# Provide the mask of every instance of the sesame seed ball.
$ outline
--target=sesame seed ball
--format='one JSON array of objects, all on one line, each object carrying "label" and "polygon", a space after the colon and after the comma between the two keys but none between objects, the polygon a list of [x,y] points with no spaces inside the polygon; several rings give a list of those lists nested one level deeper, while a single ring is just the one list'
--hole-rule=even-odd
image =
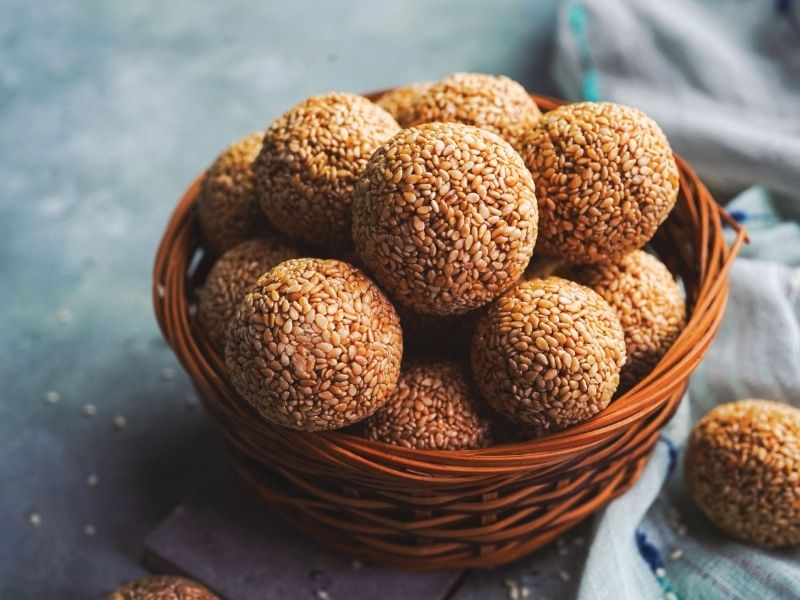
[{"label": "sesame seed ball", "polygon": [[446,450],[475,449],[490,446],[490,424],[488,419],[481,414],[481,400],[471,382],[467,369],[459,363],[452,361],[427,361],[413,360],[403,367],[397,386],[386,405],[366,421],[366,433],[368,438],[412,448]]},{"label": "sesame seed ball", "polygon": [[397,313],[378,287],[358,269],[338,260],[302,258],[283,262],[264,275],[244,298],[229,324],[225,352],[226,362],[233,385],[265,418],[279,425],[309,431],[341,428],[369,416],[384,404],[396,385],[403,351],[402,333]]},{"label": "sesame seed ball", "polygon": [[569,278],[591,288],[601,295],[618,313],[625,334],[627,361],[621,372],[620,390],[628,390],[653,369],[681,332],[685,322],[685,303],[680,287],[666,266],[655,256],[640,250],[631,253],[616,261],[571,267],[567,274]]},{"label": "sesame seed ball", "polygon": [[421,94],[414,107],[414,115],[408,125],[417,125],[436,121],[445,122],[458,122],[476,126],[496,133],[516,147],[524,132],[536,124],[541,117],[541,112],[531,97],[520,84],[505,76],[498,76],[476,73],[454,73],[429,87],[425,93]]},{"label": "sesame seed ball", "polygon": [[105,600],[219,600],[219,598],[204,586],[196,582],[178,576],[150,576],[125,584],[107,596]]},{"label": "sesame seed ball", "polygon": [[353,202],[353,236],[358,253],[378,280],[399,303],[423,314],[461,314],[484,305],[513,285],[528,265],[536,241],[538,212],[533,182],[520,157],[509,144],[493,133],[459,123],[431,123],[403,130],[377,150],[370,160],[358,184]]},{"label": "sesame seed ball", "polygon": [[473,340],[471,358],[473,373],[479,389],[491,406],[513,422],[527,427],[536,435],[557,431],[586,420],[608,406],[619,381],[620,370],[625,361],[624,335],[617,314],[602,297],[587,287],[555,276],[521,283],[496,301],[479,323]]},{"label": "sesame seed ball", "polygon": [[404,347],[406,354],[464,357],[468,356],[471,342],[478,320],[485,310],[479,309],[460,315],[447,315],[443,316],[422,314],[397,304],[396,309],[400,317],[404,338]]},{"label": "sesame seed ball", "polygon": [[332,93],[326,95],[311,97],[283,114],[265,132],[262,149],[253,165],[261,207],[273,225],[286,235],[306,243],[333,250],[351,246],[350,204],[355,183],[373,152],[400,129],[392,116],[376,104],[361,96],[343,93]]},{"label": "sesame seed ball", "polygon": [[407,127],[413,119],[416,105],[419,100],[420,96],[430,88],[432,84],[428,82],[422,82],[400,87],[387,92],[377,100],[377,104],[379,105],[392,115],[402,127]]},{"label": "sesame seed ball", "polygon": [[218,157],[204,176],[196,204],[200,226],[214,253],[220,254],[246,240],[269,231],[270,227],[260,207],[255,190],[255,183],[252,170],[252,164],[261,149],[263,132],[256,132],[245,137],[226,148]]},{"label": "sesame seed ball", "polygon": [[597,262],[621,256],[645,245],[675,205],[678,192],[678,170],[668,141],[656,122],[639,110],[616,104],[583,102],[560,107],[545,114],[521,143],[521,153],[536,182],[541,221],[540,250],[578,263]]},{"label": "sesame seed ball", "polygon": [[690,435],[685,458],[685,482],[694,501],[716,526],[731,536],[768,548],[800,544],[800,409],[774,401],[749,399],[719,405],[696,423]]},{"label": "sesame seed ball", "polygon": [[281,262],[300,256],[300,252],[275,236],[249,240],[228,251],[216,261],[198,294],[197,311],[198,322],[213,346],[222,352],[224,348],[227,325],[244,296],[265,273]]}]

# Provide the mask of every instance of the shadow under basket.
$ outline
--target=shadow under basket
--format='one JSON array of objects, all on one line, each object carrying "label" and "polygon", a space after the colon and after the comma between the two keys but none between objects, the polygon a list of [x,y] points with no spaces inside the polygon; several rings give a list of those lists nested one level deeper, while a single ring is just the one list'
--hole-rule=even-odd
[{"label": "shadow under basket", "polygon": [[[223,435],[229,455],[238,471],[279,515],[323,544],[359,558],[394,568],[412,571],[496,566],[519,558],[547,544],[630,488],[639,476],[659,436],[660,429],[677,409],[689,376],[702,359],[720,325],[727,298],[729,269],[746,233],[720,208],[688,164],[676,155],[680,173],[680,194],[675,208],[652,242],[659,256],[684,283],[687,296],[688,325],[654,370],[641,382],[592,419],[567,430],[529,441],[466,451],[436,451],[407,449],[335,431],[311,433],[288,429],[269,423],[238,395],[229,382],[223,358],[216,354],[194,321],[194,295],[210,265],[194,208],[201,178],[194,182],[175,208],[157,252],[154,270],[153,297],[159,327],[197,388],[209,417]],[[549,110],[563,102],[533,95],[541,110]],[[736,239],[729,247],[723,234],[723,221],[736,231]]]}]

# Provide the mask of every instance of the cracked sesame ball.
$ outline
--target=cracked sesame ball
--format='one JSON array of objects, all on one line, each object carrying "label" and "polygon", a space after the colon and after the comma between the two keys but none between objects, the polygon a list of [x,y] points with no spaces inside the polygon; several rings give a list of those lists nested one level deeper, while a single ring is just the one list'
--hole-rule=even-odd
[{"label": "cracked sesame ball", "polygon": [[617,311],[625,334],[627,360],[622,370],[620,380],[620,391],[630,389],[653,369],[681,332],[685,323],[685,303],[680,287],[666,266],[655,256],[640,250],[631,253],[618,260],[590,265],[574,266],[565,273],[568,277],[596,291]]},{"label": "cracked sesame ball", "polygon": [[527,428],[535,435],[557,431],[589,419],[608,405],[617,387],[621,368],[625,361],[624,334],[617,315],[610,305],[597,293],[577,283],[556,277],[522,282],[498,299],[480,321],[473,340],[471,356],[472,369],[478,388],[492,407],[511,421]]},{"label": "cracked sesame ball", "polygon": [[528,266],[536,240],[538,212],[533,182],[520,157],[509,144],[493,133],[459,123],[433,123],[403,130],[377,150],[370,160],[358,184],[353,202],[353,236],[358,253],[377,279],[397,302],[420,313],[442,315],[466,313],[489,302],[514,284]]},{"label": "cracked sesame ball", "polygon": [[377,101],[378,106],[379,105],[392,115],[403,128],[409,126],[414,116],[414,111],[417,103],[421,95],[427,91],[432,85],[430,82],[420,82],[396,88],[385,93]]},{"label": "cracked sesame ball", "polygon": [[150,576],[125,584],[107,596],[105,600],[219,600],[219,598],[204,586],[196,582],[178,576]]},{"label": "cracked sesame ball", "polygon": [[521,142],[521,152],[536,184],[540,211],[540,251],[579,263],[598,262],[618,257],[645,246],[675,205],[678,193],[678,170],[668,141],[656,122],[639,110],[616,104],[583,102],[560,107],[545,114]]},{"label": "cracked sesame ball", "polygon": [[253,166],[261,207],[273,225],[291,238],[319,247],[336,250],[351,246],[350,204],[355,183],[374,151],[400,129],[392,116],[376,104],[361,96],[343,93],[332,93],[307,99],[283,114],[266,130],[261,151]]},{"label": "cracked sesame ball", "polygon": [[244,298],[229,324],[225,355],[231,381],[240,394],[271,422],[296,429],[311,431],[341,428],[367,417],[383,406],[396,385],[403,351],[402,333],[398,316],[388,299],[370,279],[355,267],[337,260],[300,258],[282,262],[262,277]]},{"label": "cracked sesame ball", "polygon": [[789,405],[773,401],[748,399],[719,405],[696,423],[690,435],[685,457],[685,483],[696,504],[719,529],[736,538],[769,548],[800,544],[800,410]]},{"label": "cracked sesame ball", "polygon": [[196,205],[201,228],[213,251],[220,254],[246,240],[269,231],[270,227],[260,207],[255,190],[255,182],[251,165],[261,149],[263,132],[255,132],[232,144],[221,153],[204,176]]},{"label": "cracked sesame ball", "polygon": [[498,134],[515,147],[524,133],[541,119],[541,112],[532,98],[520,84],[505,76],[498,76],[476,73],[454,73],[432,85],[418,98],[413,107],[413,116],[408,124],[415,125],[432,122],[458,122],[478,127]]},{"label": "cracked sesame ball", "polygon": [[417,449],[454,450],[483,448],[490,445],[490,422],[481,412],[481,400],[473,386],[467,369],[459,363],[452,361],[429,361],[413,360],[403,367],[397,386],[385,406],[366,421],[366,435],[371,439]]},{"label": "cracked sesame ball", "polygon": [[245,295],[261,276],[281,262],[301,256],[299,251],[276,237],[250,239],[228,251],[216,261],[198,294],[197,311],[198,322],[213,346],[221,352],[224,348],[227,325]]}]

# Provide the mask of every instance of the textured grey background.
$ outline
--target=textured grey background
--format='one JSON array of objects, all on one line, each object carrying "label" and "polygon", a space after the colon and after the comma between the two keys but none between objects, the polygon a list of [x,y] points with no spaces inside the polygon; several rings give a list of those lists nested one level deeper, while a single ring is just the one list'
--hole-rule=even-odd
[{"label": "textured grey background", "polygon": [[[549,71],[555,1],[427,2],[169,2],[0,0],[0,527],[0,598],[98,598],[122,581],[145,573],[138,561],[144,537],[223,459],[221,448],[198,408],[186,405],[192,389],[160,337],[152,315],[149,294],[151,259],[171,208],[188,182],[230,141],[263,126],[304,96],[332,90],[363,91],[415,80],[434,79],[457,69],[509,74],[533,90],[555,94]],[[111,424],[116,414],[127,418],[127,426],[119,432]],[[51,390],[61,395],[57,404],[45,404],[44,395]],[[83,416],[86,402],[97,406],[94,417]],[[90,473],[100,476],[96,488],[85,484]],[[172,381],[161,377],[164,368],[176,370]],[[29,523],[30,513],[41,515],[38,528]],[[97,528],[94,536],[84,534],[87,523]]]}]

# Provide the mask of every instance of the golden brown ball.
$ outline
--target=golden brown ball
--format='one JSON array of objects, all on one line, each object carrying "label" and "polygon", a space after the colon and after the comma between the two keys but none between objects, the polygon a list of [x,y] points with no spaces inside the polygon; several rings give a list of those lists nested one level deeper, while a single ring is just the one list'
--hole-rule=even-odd
[{"label": "golden brown ball", "polygon": [[376,104],[361,96],[343,93],[330,93],[305,100],[282,115],[266,130],[261,151],[253,165],[261,207],[273,225],[286,235],[306,243],[331,250],[337,250],[351,246],[350,204],[355,183],[373,152],[400,129],[392,116]]},{"label": "golden brown ball", "polygon": [[471,358],[474,377],[480,391],[492,407],[510,420],[527,428],[537,435],[557,431],[589,419],[608,405],[619,382],[620,370],[625,361],[624,335],[618,316],[608,303],[591,289],[558,277],[522,282],[498,299],[480,321],[473,340]]},{"label": "golden brown ball", "polygon": [[659,225],[666,219],[676,202],[679,188],[678,169],[666,137],[657,124],[642,111],[613,103],[584,102],[562,106],[546,113],[521,143],[521,152],[536,184],[540,211],[540,251],[580,263],[609,260],[643,247],[653,236]]},{"label": "golden brown ball", "polygon": [[538,122],[541,117],[541,112],[532,98],[520,84],[505,76],[461,72],[449,75],[423,92],[413,106],[413,115],[407,124],[416,125],[432,122],[458,122],[474,126],[494,132],[516,147],[524,133]]},{"label": "golden brown ball", "polygon": [[384,405],[395,386],[399,375],[403,349],[402,334],[398,315],[380,289],[358,269],[338,260],[300,258],[282,262],[262,277],[245,297],[229,324],[225,355],[231,381],[240,394],[266,418],[276,424],[308,431],[341,428],[367,417]]},{"label": "golden brown ball", "polygon": [[718,528],[736,538],[768,548],[800,544],[800,410],[786,404],[767,400],[742,400],[718,406],[695,424],[689,439],[685,457],[685,480],[688,490],[699,507]]},{"label": "golden brown ball", "polygon": [[252,288],[259,278],[279,263],[300,256],[299,251],[276,236],[249,240],[240,244],[228,251],[216,261],[198,294],[197,311],[198,322],[213,346],[220,351],[224,350],[227,325],[247,292]]},{"label": "golden brown ball", "polygon": [[482,448],[490,445],[490,422],[482,413],[481,399],[474,388],[467,368],[458,362],[439,360],[413,360],[403,367],[397,386],[385,406],[371,417],[365,425],[368,438],[412,448],[440,450],[454,450]]},{"label": "golden brown ball", "polygon": [[624,391],[632,387],[652,370],[671,346],[684,327],[686,312],[684,300],[680,287],[666,266],[655,256],[640,250],[626,255],[620,259],[591,265],[576,266],[567,271],[567,277],[591,288],[602,296],[618,313],[625,335],[627,359],[621,373],[620,390]]},{"label": "golden brown ball", "polygon": [[218,596],[214,594],[201,584],[182,577],[172,576],[150,576],[125,584],[107,596],[105,600],[219,600]]},{"label": "golden brown ball", "polygon": [[256,132],[245,137],[226,148],[218,157],[204,176],[196,205],[201,228],[213,251],[220,254],[246,240],[267,233],[271,229],[259,205],[252,168],[252,164],[261,149],[263,132]]},{"label": "golden brown ball", "polygon": [[512,286],[525,270],[532,255],[537,233],[537,206],[532,180],[520,157],[509,144],[493,133],[459,123],[433,123],[403,130],[377,150],[369,162],[359,182],[353,202],[353,236],[358,253],[376,278],[398,302],[420,313],[441,315],[466,313],[487,303]]},{"label": "golden brown ball", "polygon": [[377,101],[378,104],[393,116],[402,127],[406,127],[410,125],[414,117],[416,105],[420,98],[432,85],[430,82],[421,82],[395,88],[382,95]]}]

